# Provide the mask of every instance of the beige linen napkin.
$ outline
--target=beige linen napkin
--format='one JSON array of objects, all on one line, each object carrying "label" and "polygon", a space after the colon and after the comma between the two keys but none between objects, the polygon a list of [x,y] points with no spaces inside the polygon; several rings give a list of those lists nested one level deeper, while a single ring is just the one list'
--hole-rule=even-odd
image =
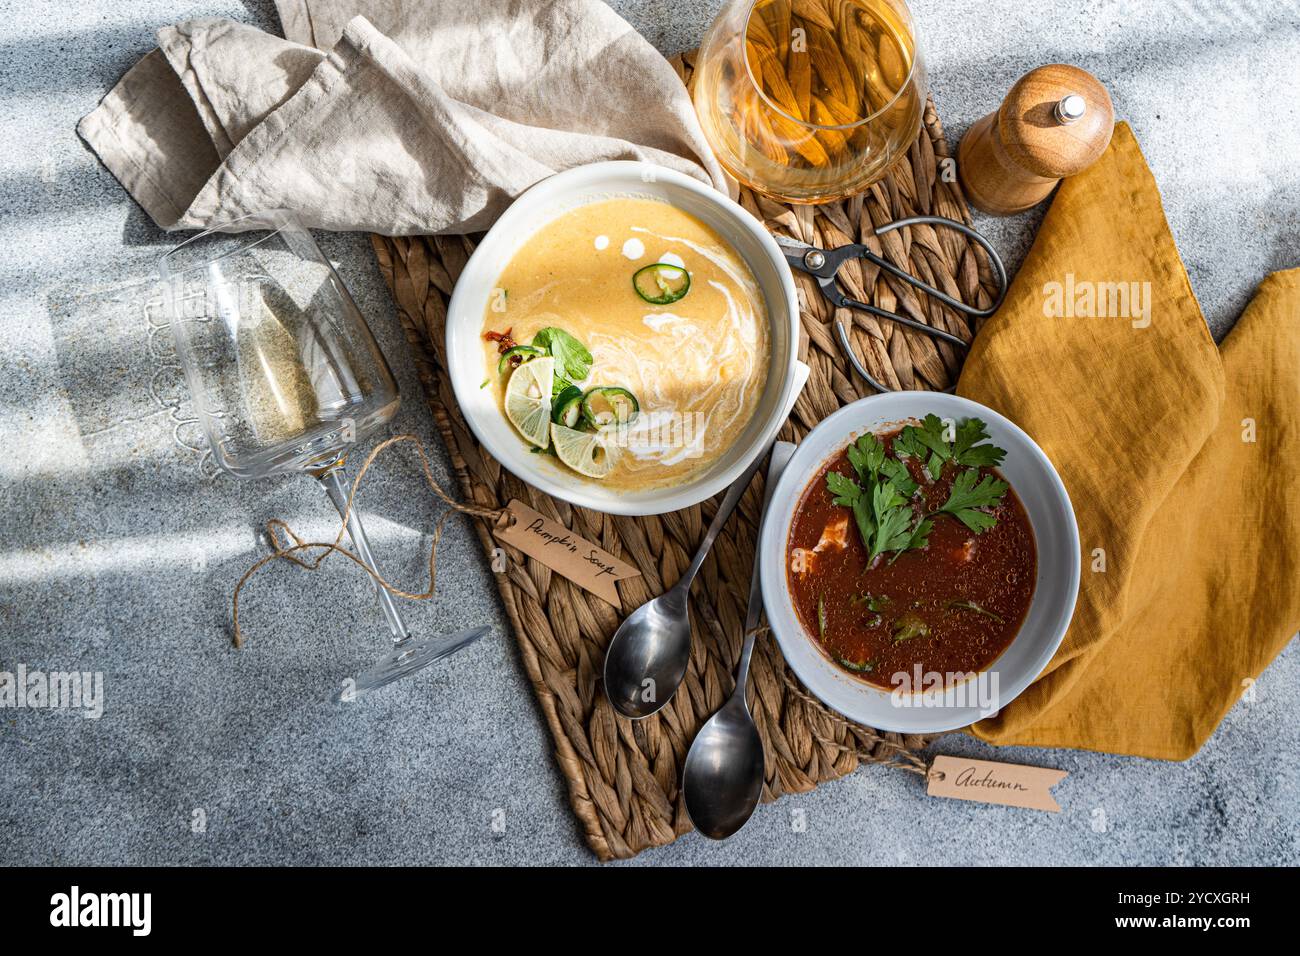
[{"label": "beige linen napkin", "polygon": [[202,18],[158,31],[159,48],[140,60],[77,129],[109,169],[160,226],[169,229],[197,228],[276,207],[292,208],[311,227],[401,235],[482,230],[525,188],[557,171],[600,160],[637,159],[664,165],[726,189],[721,172],[707,147],[687,95],[669,64],[650,44],[598,0],[276,0],[288,40],[231,21]]}]

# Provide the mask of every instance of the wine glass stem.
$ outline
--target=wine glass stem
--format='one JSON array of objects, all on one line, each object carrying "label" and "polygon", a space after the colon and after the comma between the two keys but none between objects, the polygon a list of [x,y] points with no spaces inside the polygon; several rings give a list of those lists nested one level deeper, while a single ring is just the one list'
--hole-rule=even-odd
[{"label": "wine glass stem", "polygon": [[[346,520],[348,534],[356,553],[373,574],[379,574],[358,510],[354,507]],[[375,578],[371,578],[380,606],[392,632],[394,644],[398,644],[408,638],[408,632],[394,601],[388,590],[381,586]],[[342,468],[332,468],[315,475],[342,517],[347,511],[348,491],[341,477]]]}]

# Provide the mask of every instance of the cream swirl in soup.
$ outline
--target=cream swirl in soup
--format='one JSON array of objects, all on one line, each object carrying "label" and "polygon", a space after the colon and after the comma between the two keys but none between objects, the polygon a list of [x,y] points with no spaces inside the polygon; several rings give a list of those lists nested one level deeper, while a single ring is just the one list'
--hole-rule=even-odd
[{"label": "cream swirl in soup", "polygon": [[[483,328],[486,381],[502,404],[509,375],[498,370],[503,348],[497,337],[509,333],[507,344],[527,345],[544,328],[560,328],[583,344],[591,354],[590,373],[572,384],[585,391],[610,385],[631,391],[640,407],[633,421],[617,433],[617,463],[602,481],[616,487],[638,489],[679,484],[713,463],[734,443],[751,420],[767,380],[770,358],[770,333],[763,296],[748,266],[716,232],[683,210],[650,198],[615,198],[584,205],[557,217],[528,239],[502,271],[485,312]],[[648,302],[632,283],[637,271],[655,263],[687,272],[690,286],[682,297],[660,304]]]}]

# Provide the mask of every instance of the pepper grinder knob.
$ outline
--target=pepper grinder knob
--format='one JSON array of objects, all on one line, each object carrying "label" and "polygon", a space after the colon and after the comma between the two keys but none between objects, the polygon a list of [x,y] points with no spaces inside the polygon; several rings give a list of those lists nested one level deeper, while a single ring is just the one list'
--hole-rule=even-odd
[{"label": "pepper grinder knob", "polygon": [[967,197],[973,206],[992,215],[1008,215],[1028,209],[1045,199],[1061,179],[1076,174],[1091,166],[1107,148],[1115,125],[1113,105],[1106,88],[1089,72],[1069,65],[1055,64],[1036,68],[1016,82],[999,109],[971,125],[958,147],[958,174]]}]

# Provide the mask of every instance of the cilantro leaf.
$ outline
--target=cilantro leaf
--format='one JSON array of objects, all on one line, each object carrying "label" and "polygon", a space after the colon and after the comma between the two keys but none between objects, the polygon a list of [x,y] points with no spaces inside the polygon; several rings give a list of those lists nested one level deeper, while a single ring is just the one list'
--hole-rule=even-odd
[{"label": "cilantro leaf", "polygon": [[932,480],[936,481],[941,477],[943,469],[944,463],[943,459],[936,453],[932,453],[926,467],[929,474]]},{"label": "cilantro leaf", "polygon": [[907,466],[900,460],[892,458],[885,458],[879,466],[879,472],[887,478],[904,498],[912,498],[919,486],[912,478]]},{"label": "cilantro leaf", "polygon": [[851,507],[856,524],[865,547],[870,549],[873,536],[876,528],[870,500],[865,493],[856,498]]},{"label": "cilantro leaf", "polygon": [[976,533],[981,533],[997,524],[994,515],[976,509],[991,507],[999,503],[1009,487],[1008,483],[990,476],[980,478],[978,470],[972,468],[960,472],[954,481],[948,499],[938,511],[952,515]]},{"label": "cilantro leaf", "polygon": [[932,413],[925,416],[920,427],[916,431],[916,439],[945,461],[951,457],[952,453],[951,446],[944,436],[945,426],[942,420]]},{"label": "cilantro leaf", "polygon": [[895,437],[892,447],[895,454],[924,460],[928,450],[918,437],[918,430],[914,426],[908,425],[903,428],[899,435]]},{"label": "cilantro leaf", "polygon": [[557,366],[570,380],[579,381],[586,378],[590,371],[593,361],[593,357],[589,350],[576,338],[562,329],[554,327],[547,327],[540,330],[534,337],[531,344],[535,347],[545,349],[554,357]]},{"label": "cilantro leaf", "polygon": [[986,442],[989,437],[985,423],[977,418],[967,418],[956,430],[953,452],[953,459],[963,465],[977,467],[1000,465],[1006,454],[1005,450]]},{"label": "cilantro leaf", "polygon": [[866,481],[875,479],[886,458],[885,445],[874,435],[868,433],[859,437],[855,443],[848,448],[847,457],[861,480]]},{"label": "cilantro leaf", "polygon": [[851,479],[838,472],[832,470],[827,473],[826,478],[828,489],[834,497],[833,504],[851,507],[857,499],[864,494],[862,487]]},{"label": "cilantro leaf", "polygon": [[906,501],[889,481],[877,485],[873,494],[873,508],[876,526],[870,552],[870,561],[886,551],[897,550],[905,546],[911,535],[910,526],[913,515],[911,508],[906,506]]},{"label": "cilantro leaf", "polygon": [[933,528],[933,521],[927,517],[921,519],[911,530],[908,542],[903,550],[910,550],[925,547],[928,543],[928,536]]}]

